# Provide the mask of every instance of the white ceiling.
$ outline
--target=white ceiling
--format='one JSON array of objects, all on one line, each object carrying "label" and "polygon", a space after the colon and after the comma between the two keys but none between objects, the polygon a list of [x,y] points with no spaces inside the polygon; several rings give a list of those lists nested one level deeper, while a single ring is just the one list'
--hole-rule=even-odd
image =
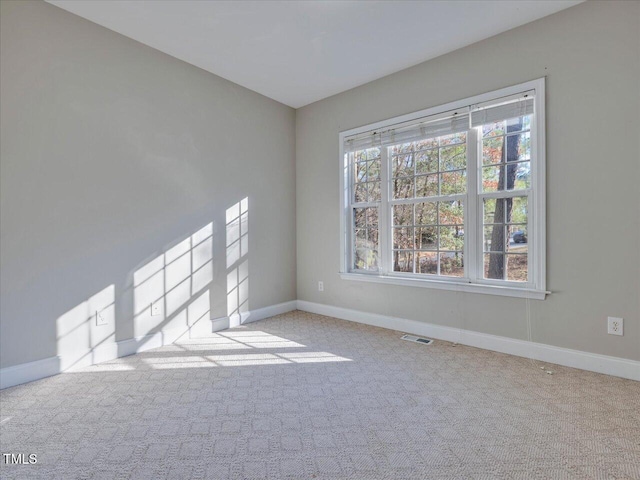
[{"label": "white ceiling", "polygon": [[362,1],[260,1],[145,0],[46,0],[57,6],[140,42],[290,106],[297,108],[403,69],[580,3],[580,0]]}]

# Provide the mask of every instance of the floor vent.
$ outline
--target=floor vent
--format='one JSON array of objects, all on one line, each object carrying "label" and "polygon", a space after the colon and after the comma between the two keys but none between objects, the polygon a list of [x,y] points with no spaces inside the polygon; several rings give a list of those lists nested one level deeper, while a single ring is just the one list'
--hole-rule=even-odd
[{"label": "floor vent", "polygon": [[408,341],[429,345],[429,344],[434,343],[432,339],[425,338],[406,334],[408,335],[403,335],[401,338]]}]

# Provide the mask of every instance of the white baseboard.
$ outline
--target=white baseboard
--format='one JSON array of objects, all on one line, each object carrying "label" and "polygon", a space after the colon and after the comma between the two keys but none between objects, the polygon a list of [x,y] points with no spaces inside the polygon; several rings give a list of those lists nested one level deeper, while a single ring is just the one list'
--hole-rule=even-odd
[{"label": "white baseboard", "polygon": [[112,341],[97,346],[92,349],[88,349],[80,353],[76,352],[71,356],[57,355],[59,369],[58,373],[66,371],[72,371],[95,364],[111,360],[118,357],[118,342]]},{"label": "white baseboard", "polygon": [[253,322],[281,314],[296,310],[298,301],[294,300],[249,311],[218,318],[211,320],[212,324],[212,331],[214,332]]},{"label": "white baseboard", "polygon": [[77,355],[73,358],[67,358],[56,356],[36,361],[0,369],[0,389],[6,388],[37,380],[67,371],[72,371],[95,364],[134,354],[173,343],[177,340],[187,335],[192,338],[203,336],[229,327],[230,323],[239,322],[238,325],[256,321],[280,314],[295,310],[298,303],[294,300],[242,313],[238,316],[226,317],[209,320],[203,318],[193,325],[183,328],[175,328],[117,342],[109,342]]},{"label": "white baseboard", "polygon": [[640,362],[621,358],[591,353],[505,337],[431,324],[419,321],[387,316],[299,300],[296,307],[300,310],[365,324],[457,343],[546,362],[615,376],[640,381]]},{"label": "white baseboard", "polygon": [[4,368],[0,369],[0,389],[2,389],[48,377],[56,374],[60,372],[59,358],[55,356],[40,360]]},{"label": "white baseboard", "polygon": [[551,363],[640,381],[640,362],[632,360],[569,349],[543,344],[437,325],[411,320],[363,312],[355,310],[298,300],[291,301],[246,312],[236,316],[218,318],[208,321],[204,319],[188,328],[177,328],[100,346],[84,355],[81,360],[70,366],[63,366],[64,360],[57,356],[0,369],[0,389],[2,389],[40,379],[66,371],[130,355],[169,344],[186,335],[195,337],[234,326],[253,322],[298,309],[300,310],[365,324],[434,338]]},{"label": "white baseboard", "polygon": [[250,323],[277,315],[283,314],[297,309],[297,303],[296,299],[291,301],[285,302],[265,307],[247,312],[245,319],[242,323]]}]

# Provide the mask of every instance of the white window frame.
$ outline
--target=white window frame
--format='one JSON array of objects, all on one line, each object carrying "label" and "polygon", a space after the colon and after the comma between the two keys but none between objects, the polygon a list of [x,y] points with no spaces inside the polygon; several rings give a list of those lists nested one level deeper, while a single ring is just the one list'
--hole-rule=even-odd
[{"label": "white window frame", "polygon": [[[440,289],[543,300],[548,293],[546,289],[546,184],[545,113],[545,77],[516,85],[345,131],[339,133],[340,231],[340,278],[350,280]],[[482,271],[478,272],[482,258],[482,221],[482,199],[489,197],[520,196],[523,191],[491,193],[481,193],[480,185],[481,153],[476,128],[468,130],[467,151],[467,192],[464,199],[464,230],[465,278],[390,272],[392,253],[390,246],[392,242],[390,221],[391,207],[389,200],[390,165],[387,156],[387,148],[381,148],[381,190],[382,200],[379,213],[379,272],[351,271],[352,251],[352,214],[350,206],[351,182],[348,162],[345,162],[344,147],[345,138],[438,114],[535,90],[533,119],[531,123],[531,187],[526,193],[530,210],[528,217],[528,242],[529,280],[525,282],[483,279]]]}]

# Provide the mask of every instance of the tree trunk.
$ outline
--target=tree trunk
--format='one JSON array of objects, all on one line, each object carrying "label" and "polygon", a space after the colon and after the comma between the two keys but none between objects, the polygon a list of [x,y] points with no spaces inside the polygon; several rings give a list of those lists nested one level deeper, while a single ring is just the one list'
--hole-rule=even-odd
[{"label": "tree trunk", "polygon": [[[494,216],[494,225],[491,236],[491,252],[505,252],[508,240],[508,234],[505,234],[504,223],[511,221],[512,207],[513,200],[510,198],[504,200],[500,199],[496,199],[496,204]],[[504,143],[506,138],[506,149],[503,143],[502,154],[502,160],[506,165],[500,169],[499,180],[499,188],[506,184],[506,190],[511,190],[514,188],[517,170],[516,165],[509,165],[509,162],[517,161],[518,157],[519,141],[519,135],[515,135],[502,138]],[[495,279],[504,279],[506,262],[503,253],[491,253],[489,261],[488,278]],[[518,131],[522,130],[522,120],[520,117],[517,122],[507,126],[507,133]]]}]

